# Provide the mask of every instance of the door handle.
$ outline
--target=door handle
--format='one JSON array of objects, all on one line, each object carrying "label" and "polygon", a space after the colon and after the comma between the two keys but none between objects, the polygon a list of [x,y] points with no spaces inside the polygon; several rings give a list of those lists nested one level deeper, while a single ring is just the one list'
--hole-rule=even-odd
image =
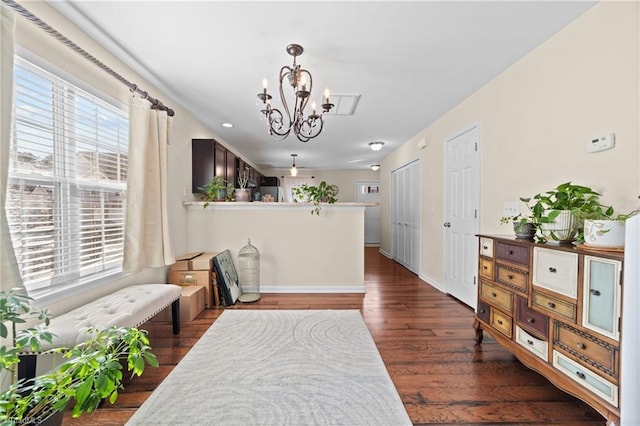
[{"label": "door handle", "polygon": [[444,225],[444,227],[449,228],[451,227],[451,223],[449,222],[445,222]]}]

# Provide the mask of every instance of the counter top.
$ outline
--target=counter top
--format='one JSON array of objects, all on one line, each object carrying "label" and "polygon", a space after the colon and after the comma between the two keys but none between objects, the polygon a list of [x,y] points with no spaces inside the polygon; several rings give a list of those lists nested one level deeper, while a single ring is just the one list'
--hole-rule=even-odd
[{"label": "counter top", "polygon": [[[314,203],[289,202],[261,202],[257,201],[251,202],[236,202],[238,201],[228,202],[223,201],[219,202],[210,202],[206,209],[214,208],[215,209],[221,208],[226,209],[232,208],[251,209],[274,208],[306,208],[314,206]],[[319,204],[323,209],[340,208],[360,208],[364,207],[377,206],[377,203],[340,202],[332,204],[324,203]],[[205,203],[204,201],[185,201],[181,204],[186,207],[198,206],[203,207]]]}]

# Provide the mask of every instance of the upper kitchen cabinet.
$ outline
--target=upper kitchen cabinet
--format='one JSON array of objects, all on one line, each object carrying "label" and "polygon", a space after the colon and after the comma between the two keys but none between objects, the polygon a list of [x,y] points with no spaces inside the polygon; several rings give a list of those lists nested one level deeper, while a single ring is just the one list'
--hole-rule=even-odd
[{"label": "upper kitchen cabinet", "polygon": [[238,163],[238,157],[214,139],[192,139],[192,193],[204,193],[198,188],[205,185],[215,176],[220,176],[226,181],[237,187]]}]

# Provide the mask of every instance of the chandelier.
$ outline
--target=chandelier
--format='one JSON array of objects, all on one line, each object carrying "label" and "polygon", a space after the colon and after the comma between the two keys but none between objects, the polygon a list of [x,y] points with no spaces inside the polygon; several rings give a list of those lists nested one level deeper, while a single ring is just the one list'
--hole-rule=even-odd
[{"label": "chandelier", "polygon": [[[307,142],[311,139],[317,137],[322,131],[324,122],[323,114],[330,111],[334,105],[330,103],[328,89],[324,93],[321,113],[317,114],[316,105],[312,100],[311,108],[312,112],[305,117],[305,109],[311,98],[313,83],[311,73],[296,63],[296,58],[303,53],[303,47],[297,44],[289,44],[285,49],[293,58],[293,66],[286,65],[281,68],[279,78],[279,89],[280,99],[284,113],[271,105],[272,96],[267,92],[267,80],[263,79],[263,91],[257,95],[262,104],[261,114],[267,120],[269,128],[269,134],[278,139],[285,139],[292,131],[300,141]],[[292,97],[289,105],[285,92],[286,83],[291,86]]]}]

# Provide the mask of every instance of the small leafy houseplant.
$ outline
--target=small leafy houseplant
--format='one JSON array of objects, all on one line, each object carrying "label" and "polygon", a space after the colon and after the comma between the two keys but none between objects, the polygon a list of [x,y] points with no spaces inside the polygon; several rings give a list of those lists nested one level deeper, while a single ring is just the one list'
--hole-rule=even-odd
[{"label": "small leafy houseplant", "polygon": [[[54,336],[46,330],[49,320],[49,313],[30,306],[31,298],[14,290],[8,292],[0,291],[0,335],[6,344],[0,346],[0,367],[12,376],[12,383],[0,392],[0,425],[37,424],[55,413],[61,413],[73,400],[72,416],[77,417],[83,413],[93,411],[105,400],[114,403],[122,386],[124,363],[133,376],[140,376],[144,371],[145,365],[158,366],[156,358],[151,352],[146,331],[127,327],[94,328],[87,330],[89,339],[71,348],[57,348],[41,351],[44,342],[51,343]],[[50,372],[31,379],[16,379],[16,373],[20,360],[19,354],[24,351],[58,354],[65,360]],[[22,329],[17,326],[32,318],[44,320],[44,324]]]},{"label": "small leafy houseplant", "polygon": [[513,216],[504,216],[500,218],[500,223],[505,224],[512,223],[516,238],[523,239],[531,239],[535,236],[537,229],[538,225],[535,220],[532,216],[525,216],[521,214]]},{"label": "small leafy houseplant", "polygon": [[566,182],[546,192],[537,194],[531,198],[521,198],[527,205],[530,210],[535,221],[539,223],[542,236],[538,239],[543,241],[547,239],[562,242],[572,242],[581,226],[581,219],[583,215],[603,207],[599,200],[600,194],[589,187]]},{"label": "small leafy houseplant", "polygon": [[225,193],[227,190],[227,186],[226,182],[222,177],[218,176],[214,176],[207,184],[201,187],[197,188],[205,192],[203,199],[205,200],[204,209],[208,206],[210,202],[215,201],[221,201],[225,199]]},{"label": "small leafy houseplant", "polygon": [[321,208],[320,203],[334,204],[337,200],[335,196],[335,190],[333,186],[328,184],[323,180],[318,186],[303,184],[293,188],[294,202],[304,201],[312,203],[314,207],[311,212],[312,216],[314,214],[319,215]]}]

